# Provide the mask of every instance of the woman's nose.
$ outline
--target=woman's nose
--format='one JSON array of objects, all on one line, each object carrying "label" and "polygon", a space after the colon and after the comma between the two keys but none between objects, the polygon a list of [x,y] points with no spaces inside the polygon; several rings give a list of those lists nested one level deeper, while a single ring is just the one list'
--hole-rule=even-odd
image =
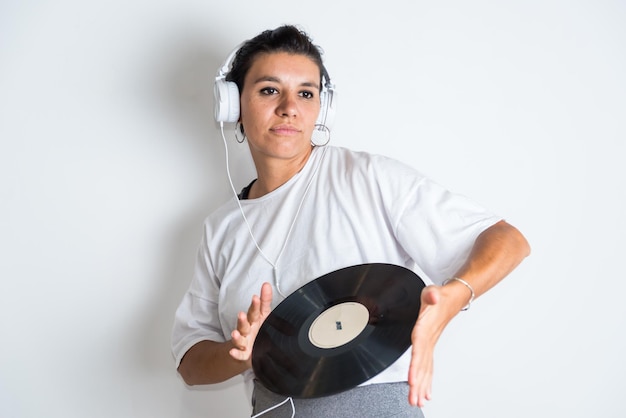
[{"label": "woman's nose", "polygon": [[277,114],[282,117],[283,116],[292,117],[296,116],[298,112],[296,98],[291,94],[284,94],[281,98],[280,102],[276,110]]}]

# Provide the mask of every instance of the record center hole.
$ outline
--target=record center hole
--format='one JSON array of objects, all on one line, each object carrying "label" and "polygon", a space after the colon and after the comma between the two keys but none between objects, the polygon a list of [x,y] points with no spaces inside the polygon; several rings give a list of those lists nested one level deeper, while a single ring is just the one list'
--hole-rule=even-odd
[{"label": "record center hole", "polygon": [[363,305],[357,302],[345,302],[333,306],[327,309],[318,316],[310,326],[308,335],[311,343],[317,347],[326,349],[339,347],[351,341],[355,338],[364,330],[368,323],[370,315],[368,309]]}]

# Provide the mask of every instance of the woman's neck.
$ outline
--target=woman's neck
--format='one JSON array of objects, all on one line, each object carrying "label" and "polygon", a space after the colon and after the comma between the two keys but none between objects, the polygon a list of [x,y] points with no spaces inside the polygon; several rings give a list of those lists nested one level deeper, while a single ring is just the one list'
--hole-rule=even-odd
[{"label": "woman's neck", "polygon": [[266,158],[253,158],[257,172],[257,180],[253,183],[249,193],[249,198],[252,199],[261,197],[275,190],[287,182],[305,166],[312,153],[312,147],[309,152],[303,155],[288,160],[275,158],[270,159]]}]

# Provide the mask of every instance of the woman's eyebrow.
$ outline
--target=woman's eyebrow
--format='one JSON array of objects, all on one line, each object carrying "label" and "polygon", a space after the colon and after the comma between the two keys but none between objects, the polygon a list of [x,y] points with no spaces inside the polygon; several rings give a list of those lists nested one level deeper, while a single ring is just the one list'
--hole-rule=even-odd
[{"label": "woman's eyebrow", "polygon": [[[273,76],[262,76],[260,77],[254,81],[254,84],[256,84],[264,82],[274,82],[279,83],[281,82],[280,78]],[[309,81],[305,81],[305,82],[300,83],[300,86],[315,88],[319,89],[320,87],[318,83]]]}]

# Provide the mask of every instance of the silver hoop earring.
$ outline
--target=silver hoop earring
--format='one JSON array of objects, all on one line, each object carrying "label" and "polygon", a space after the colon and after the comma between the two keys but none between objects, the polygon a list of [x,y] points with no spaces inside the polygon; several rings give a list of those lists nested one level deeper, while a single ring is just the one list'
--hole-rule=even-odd
[{"label": "silver hoop earring", "polygon": [[328,144],[331,138],[331,134],[330,130],[326,125],[322,124],[316,124],[311,139],[311,145],[316,146],[322,147]]},{"label": "silver hoop earring", "polygon": [[[241,144],[246,140],[246,136],[244,132],[243,133],[243,128],[240,122],[239,121],[236,123],[235,130],[235,138],[237,142]],[[244,135],[243,136],[241,139],[239,136],[240,133]]]}]

